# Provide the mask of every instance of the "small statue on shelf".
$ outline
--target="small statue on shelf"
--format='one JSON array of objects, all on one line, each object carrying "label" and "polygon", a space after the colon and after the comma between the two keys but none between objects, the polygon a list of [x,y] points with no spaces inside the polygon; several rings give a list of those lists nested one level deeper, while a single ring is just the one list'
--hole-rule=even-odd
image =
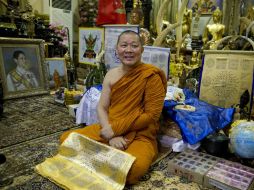
[{"label": "small statue on shelf", "polygon": [[35,25],[34,20],[35,22],[35,16],[33,12],[32,7],[28,2],[25,7],[26,7],[26,12],[22,14],[21,18],[25,20],[26,22],[26,33],[29,38],[33,38],[35,34]]},{"label": "small statue on shelf", "polygon": [[140,27],[140,35],[144,45],[150,45],[151,43],[151,35],[149,31],[147,29],[143,28],[144,17],[143,12],[141,8],[139,2],[136,7],[132,9],[132,11],[130,13],[129,24],[135,25],[139,25]]},{"label": "small statue on shelf", "polygon": [[170,74],[172,77],[176,77],[180,78],[182,76],[184,68],[184,58],[181,54],[180,57],[178,59],[177,58],[175,62],[171,62],[170,65]]},{"label": "small statue on shelf", "polygon": [[[217,42],[221,39],[222,39],[225,29],[225,25],[224,25],[220,23],[221,21],[222,14],[219,8],[217,7],[218,8],[214,11],[212,16],[214,24],[208,24],[205,29],[203,36],[204,49],[215,49],[216,45],[216,41]],[[209,42],[208,35],[211,34],[212,36],[212,38]]]},{"label": "small statue on shelf", "polygon": [[192,10],[190,9],[185,9],[183,16],[182,29],[182,36],[184,36],[188,33],[189,34],[191,33],[191,29],[192,17]]},{"label": "small statue on shelf", "polygon": [[189,65],[186,65],[185,63],[184,67],[187,73],[187,75],[193,70],[198,68],[199,66],[200,68],[200,60],[198,54],[198,52],[197,51],[193,51],[192,54],[192,56],[189,62]]},{"label": "small statue on shelf", "polygon": [[190,65],[192,66],[196,65],[199,65],[198,56],[198,55],[197,51],[193,51],[192,54],[191,60],[190,61]]},{"label": "small statue on shelf", "polygon": [[184,38],[184,40],[182,44],[182,47],[188,50],[192,50],[191,44],[192,40],[190,34],[187,33]]},{"label": "small statue on shelf", "polygon": [[137,7],[136,5],[135,9],[134,7],[130,13],[129,23],[135,25],[139,25],[141,27],[143,26],[143,22],[144,18],[142,9],[140,8],[139,3]]}]

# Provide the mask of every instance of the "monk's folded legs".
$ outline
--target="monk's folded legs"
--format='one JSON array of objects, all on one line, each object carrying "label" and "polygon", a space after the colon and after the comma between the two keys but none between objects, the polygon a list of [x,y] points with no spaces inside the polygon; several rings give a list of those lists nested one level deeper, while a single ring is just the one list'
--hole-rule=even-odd
[{"label": "monk's folded legs", "polygon": [[[136,157],[136,159],[133,164],[127,176],[126,183],[129,184],[133,184],[137,183],[142,176],[147,172],[151,164],[154,160],[157,154],[157,152],[152,145],[153,144],[147,141],[148,140],[144,140],[141,138],[137,139],[135,139],[128,147],[125,151],[135,157]],[[79,129],[72,130],[64,132],[60,138],[60,142],[62,143],[68,136],[71,132],[76,132],[80,134],[84,135],[94,140],[104,143],[106,143],[106,141],[100,137],[99,133],[100,131],[100,126],[96,124]]]},{"label": "monk's folded legs", "polygon": [[96,124],[92,124],[94,125],[87,126],[83,128],[71,130],[65,132],[61,135],[60,139],[60,143],[62,144],[64,140],[68,137],[70,133],[75,132],[83,135],[99,142],[106,143],[106,140],[102,139],[104,138],[101,138],[99,134],[100,134],[100,129],[101,129],[100,125]]},{"label": "monk's folded legs", "polygon": [[136,157],[136,159],[133,164],[128,174],[126,182],[128,184],[134,184],[138,182],[141,177],[145,175],[153,161],[154,161],[157,155],[157,151],[155,150],[154,149],[151,143],[144,141],[141,139],[139,140],[134,140],[125,151],[126,152]]}]

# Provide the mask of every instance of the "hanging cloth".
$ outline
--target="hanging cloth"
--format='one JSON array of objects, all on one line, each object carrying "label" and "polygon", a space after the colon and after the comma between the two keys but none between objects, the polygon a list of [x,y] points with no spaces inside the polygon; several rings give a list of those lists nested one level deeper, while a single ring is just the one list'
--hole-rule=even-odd
[{"label": "hanging cloth", "polygon": [[127,23],[126,16],[125,8],[124,8],[122,0],[99,0],[98,5],[98,13],[97,20],[96,22],[97,26],[107,24],[125,24]]}]

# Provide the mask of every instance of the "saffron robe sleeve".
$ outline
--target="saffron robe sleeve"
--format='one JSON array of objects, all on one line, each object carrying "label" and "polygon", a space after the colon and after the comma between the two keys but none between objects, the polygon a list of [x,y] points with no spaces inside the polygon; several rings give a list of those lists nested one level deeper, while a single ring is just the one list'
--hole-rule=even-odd
[{"label": "saffron robe sleeve", "polygon": [[[135,81],[128,83],[127,91],[123,88],[121,88],[121,95],[123,103],[117,105],[121,105],[126,106],[121,108],[125,111],[119,111],[124,113],[120,113],[121,117],[111,120],[111,125],[114,132],[115,136],[126,135],[128,132],[137,131],[147,128],[151,124],[155,124],[158,122],[162,109],[164,101],[166,90],[166,78],[163,72],[159,69],[151,65],[143,64],[138,70],[137,75],[127,75],[128,80],[129,79],[134,76]],[[128,81],[125,76],[123,78],[124,81]],[[115,91],[113,89],[112,95]],[[119,81],[122,83],[123,81]]]}]

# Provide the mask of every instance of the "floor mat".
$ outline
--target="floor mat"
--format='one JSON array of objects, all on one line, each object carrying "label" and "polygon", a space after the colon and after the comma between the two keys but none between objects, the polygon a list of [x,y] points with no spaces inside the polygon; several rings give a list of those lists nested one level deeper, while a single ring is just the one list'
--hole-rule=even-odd
[{"label": "floor mat", "polygon": [[0,148],[6,147],[33,139],[61,131],[67,130],[76,126],[73,118],[68,114],[68,110],[65,106],[55,103],[53,97],[54,96],[47,95],[43,96],[37,96],[25,98],[21,99],[9,100],[4,103],[4,112],[3,116],[0,120]]},{"label": "floor mat", "polygon": [[[39,175],[34,171],[34,167],[38,164],[44,161],[47,157],[51,157],[57,153],[59,145],[59,137],[61,134],[61,132],[55,134],[36,139],[14,146],[2,149],[0,149],[0,152],[5,154],[7,158],[7,162],[4,169],[5,170],[4,175],[7,178],[12,178],[14,182],[10,185],[5,187],[0,188],[4,190],[32,190],[39,189],[58,190],[62,189],[47,179]],[[167,171],[167,162],[175,156],[175,153],[165,151],[159,158],[156,163],[152,166],[147,174],[142,178],[138,184],[130,186],[127,186],[123,189],[128,190],[162,189],[177,190],[199,190],[201,189],[198,184],[189,181],[184,178],[179,177],[171,174]]]}]

